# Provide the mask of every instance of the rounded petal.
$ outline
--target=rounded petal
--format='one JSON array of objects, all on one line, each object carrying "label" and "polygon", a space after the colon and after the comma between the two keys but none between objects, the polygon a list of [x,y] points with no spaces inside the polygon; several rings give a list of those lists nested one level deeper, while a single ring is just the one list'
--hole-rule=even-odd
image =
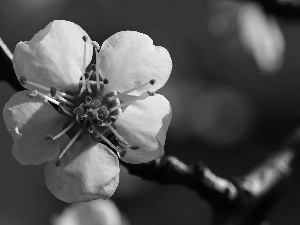
[{"label": "rounded petal", "polygon": [[[40,31],[29,41],[18,43],[15,49],[13,57],[13,64],[15,72],[18,78],[22,76],[26,78],[29,81],[48,87],[55,87],[59,90],[64,90],[77,91],[79,80],[82,74],[85,44],[86,46],[86,66],[90,63],[93,53],[93,46],[88,42],[84,42],[82,38],[84,36],[88,36],[84,30],[79,26],[71,22],[60,20],[49,23],[44,29]],[[33,89],[28,85],[23,86],[28,89]]]},{"label": "rounded petal", "polygon": [[13,149],[13,156],[22,164],[40,164],[44,162],[49,161],[57,157],[60,145],[59,141],[55,140],[51,142],[44,140],[44,137],[49,134],[54,135],[58,134],[62,129],[63,126],[66,121],[67,117],[59,114],[49,103],[39,96],[32,98],[27,97],[27,91],[23,91],[15,94],[6,104],[3,111],[3,116],[5,124],[12,137],[14,142]]},{"label": "rounded petal", "polygon": [[139,100],[130,105],[126,109],[118,118],[115,124],[118,132],[129,144],[139,146],[139,150],[128,150],[125,155],[125,156],[120,159],[125,162],[136,164],[137,163],[144,163],[162,157],[164,154],[164,146],[166,137],[166,133],[172,117],[171,107],[167,99],[161,95],[157,94],[143,100]]},{"label": "rounded petal", "polygon": [[162,87],[167,81],[171,72],[172,66],[172,60],[167,50],[162,47],[153,45],[152,39],[147,35],[134,31],[122,31],[115,34],[105,41],[102,46],[100,52],[100,69],[102,76],[109,80],[107,91],[117,91],[122,92],[148,82],[153,78],[157,82],[153,85],[146,86],[131,93],[133,95],[138,95],[148,90],[155,91]]},{"label": "rounded petal", "polygon": [[91,202],[85,202],[73,204],[64,210],[62,214],[54,218],[53,225],[121,225],[126,223],[122,223],[122,216],[116,204],[112,201],[108,199],[104,200],[98,199],[100,200],[89,201]]},{"label": "rounded petal", "polygon": [[85,135],[81,140],[74,143],[67,151],[63,157],[61,165],[57,168],[55,164],[56,160],[47,163],[45,170],[45,178],[47,186],[54,196],[63,201],[68,202],[73,202],[88,201],[96,199],[107,199],[113,194],[118,185],[119,179],[119,164],[117,156],[107,147],[104,145],[93,141],[89,135]]}]

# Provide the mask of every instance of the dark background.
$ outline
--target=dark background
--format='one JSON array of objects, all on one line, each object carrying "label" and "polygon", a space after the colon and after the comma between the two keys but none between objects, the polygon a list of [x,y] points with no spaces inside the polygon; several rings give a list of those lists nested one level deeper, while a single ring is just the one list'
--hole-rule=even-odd
[{"label": "dark background", "polygon": [[[53,20],[60,19],[68,20],[78,24],[88,33],[90,37],[101,45],[104,40],[120,30],[135,30],[149,35],[157,45],[167,48],[173,60],[173,69],[168,83],[158,92],[166,96],[173,108],[173,117],[167,137],[165,149],[166,155],[175,155],[188,164],[201,160],[217,174],[227,177],[242,176],[280,146],[285,137],[299,125],[300,101],[300,44],[300,22],[278,21],[285,39],[285,51],[283,66],[279,71],[271,74],[262,73],[257,67],[253,58],[243,46],[235,16],[240,5],[233,6],[229,17],[224,17],[231,28],[223,34],[218,36],[212,34],[209,24],[214,16],[223,15],[229,10],[221,7],[218,1],[205,1],[155,0],[149,1],[128,0],[0,0],[0,36],[12,51],[18,42],[29,40],[40,30]],[[1,142],[0,171],[0,224],[9,225],[31,225],[50,224],[51,217],[60,213],[67,205],[53,197],[44,183],[43,165],[37,166],[21,166],[11,155],[12,140],[5,128],[3,120],[0,120],[0,138]],[[112,198],[133,225],[161,225],[165,224],[180,225],[209,224],[211,213],[209,206],[194,193],[182,187],[174,186],[163,186],[146,182],[128,175],[125,169],[122,169],[119,187]],[[270,214],[271,225],[284,224],[295,225],[299,223],[300,178],[295,178],[291,190],[273,210]],[[6,82],[0,82],[1,93],[0,102],[2,108],[15,91]],[[1,73],[2,77],[10,74]]]}]

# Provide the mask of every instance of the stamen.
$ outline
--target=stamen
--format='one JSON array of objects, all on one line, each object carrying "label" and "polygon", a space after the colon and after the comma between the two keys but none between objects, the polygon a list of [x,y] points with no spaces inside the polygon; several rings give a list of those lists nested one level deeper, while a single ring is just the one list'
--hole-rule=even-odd
[{"label": "stamen", "polygon": [[95,49],[96,55],[96,76],[97,90],[100,91],[100,79],[99,75],[100,77],[99,70],[99,51],[98,53],[97,49]]},{"label": "stamen", "polygon": [[126,95],[136,90],[144,87],[150,84],[153,85],[154,85],[156,81],[153,79],[152,78],[149,82],[145,83],[133,88],[118,94],[110,97],[107,99],[110,101],[115,100],[113,99],[120,98],[122,96]]},{"label": "stamen", "polygon": [[60,102],[59,102],[54,99],[53,99],[50,97],[40,92],[36,91],[37,95],[38,95],[53,103],[57,105],[60,105]]},{"label": "stamen", "polygon": [[50,88],[48,88],[39,84],[37,84],[33,82],[29,81],[23,76],[21,76],[19,80],[22,85],[25,85],[26,83],[30,85],[38,88],[42,90],[50,92]]},{"label": "stamen", "polygon": [[112,148],[118,152],[121,152],[121,150],[111,143],[105,136],[95,129],[94,131],[97,135],[98,136]]},{"label": "stamen", "polygon": [[57,94],[62,95],[60,96],[66,97],[70,99],[75,99],[75,96],[72,96],[63,92],[57,91]]},{"label": "stamen", "polygon": [[91,89],[89,81],[89,79],[92,73],[84,73],[84,76],[82,76],[87,78],[83,83],[80,91],[78,95],[76,96],[80,97],[85,89],[87,85],[87,87],[90,94],[92,92]]},{"label": "stamen", "polygon": [[55,87],[51,87],[50,89],[50,93],[52,97],[55,97],[57,93],[57,91]]},{"label": "stamen", "polygon": [[131,146],[130,147],[131,150],[137,150],[141,148],[137,145],[133,145]]},{"label": "stamen", "polygon": [[[93,105],[97,108],[101,106],[102,101],[99,99],[94,99],[92,102]],[[92,104],[91,107],[93,107]]]},{"label": "stamen", "polygon": [[85,36],[82,37],[82,38],[84,42],[88,42],[87,41],[88,38]]},{"label": "stamen", "polygon": [[62,152],[59,156],[58,159],[56,166],[59,166],[60,165],[62,161],[61,159],[66,152],[76,140],[83,131],[83,129],[80,129],[77,133],[72,139]]},{"label": "stamen", "polygon": [[115,135],[118,139],[126,145],[130,145],[124,140],[126,139],[122,138],[112,126],[108,126],[108,127]]},{"label": "stamen", "polygon": [[70,124],[58,134],[57,135],[53,137],[52,135],[48,135],[44,137],[44,140],[51,141],[52,141],[60,137],[73,127],[75,124],[74,120],[71,124]]},{"label": "stamen", "polygon": [[110,112],[112,112],[122,107],[129,105],[138,100],[144,99],[145,98],[151,95],[147,92],[144,93],[141,94],[141,95],[134,98],[130,100],[119,105],[117,105],[109,109]]},{"label": "stamen", "polygon": [[89,39],[85,36],[82,37],[82,38],[85,43],[84,44],[84,48],[83,61],[82,76],[82,81],[84,84],[85,80],[84,74],[85,72],[86,66],[86,62],[87,46],[87,39]]},{"label": "stamen", "polygon": [[[64,149],[59,156],[57,162],[56,161],[56,166],[59,166],[61,164],[62,160],[63,159],[61,159],[66,152],[76,140],[80,135],[83,131],[82,127],[77,133],[71,140],[69,143]],[[82,126],[85,127],[87,122],[87,120],[86,118]]]},{"label": "stamen", "polygon": [[83,110],[82,106],[80,106],[76,107],[73,111],[73,113],[78,115],[83,116],[84,114],[84,108]]},{"label": "stamen", "polygon": [[[122,138],[112,126],[108,126],[108,127],[115,135],[119,141],[119,142],[122,142],[118,144],[121,144],[121,147],[125,148],[125,150],[128,150],[129,147],[131,150],[138,150],[139,148],[139,146],[135,145],[131,145],[126,142],[124,138]],[[126,151],[122,153],[124,153],[123,157],[124,156]],[[126,146],[123,146],[124,145]]]},{"label": "stamen", "polygon": [[90,96],[86,96],[85,101],[86,104],[90,104],[92,102],[92,98]]},{"label": "stamen", "polygon": [[85,89],[86,87],[87,80],[85,80],[82,84],[82,86],[80,90],[80,91],[77,96],[80,97]]},{"label": "stamen", "polygon": [[62,111],[68,115],[72,117],[73,115],[73,114],[69,112],[69,111],[64,108],[62,104],[59,105]]},{"label": "stamen", "polygon": [[38,96],[37,95],[37,91],[35,90],[33,91],[28,91],[27,95],[31,98]]},{"label": "stamen", "polygon": [[72,99],[74,99],[74,96],[69,95],[63,92],[57,91],[55,87],[53,87],[49,88],[33,82],[29,81],[23,76],[21,76],[19,82],[23,85],[27,84],[26,83],[31,85],[32,86],[36,87],[42,90],[50,92],[51,96],[53,97],[55,96],[54,93],[58,94],[65,97]]},{"label": "stamen", "polygon": [[72,106],[73,106],[75,105],[71,102],[62,97],[63,96],[57,95],[57,98],[63,102]]},{"label": "stamen", "polygon": [[115,116],[110,116],[110,119],[112,123],[116,122],[116,120],[117,120]]}]

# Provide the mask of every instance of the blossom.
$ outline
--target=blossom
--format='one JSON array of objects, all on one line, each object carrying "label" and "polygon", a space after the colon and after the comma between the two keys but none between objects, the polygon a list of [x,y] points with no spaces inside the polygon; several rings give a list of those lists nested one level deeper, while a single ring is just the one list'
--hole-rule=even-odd
[{"label": "blossom", "polygon": [[53,218],[52,223],[54,225],[124,225],[129,223],[125,220],[122,216],[118,208],[114,202],[110,200],[99,200],[101,199],[82,203],[77,203],[70,206],[63,211],[62,214]]},{"label": "blossom", "polygon": [[[15,158],[22,164],[40,164],[46,162],[45,177],[47,187],[56,197],[66,202],[88,201],[95,199],[107,199],[114,193],[119,181],[119,166],[118,157],[126,163],[144,163],[161,157],[164,153],[164,147],[166,134],[171,118],[171,108],[167,99],[155,92],[167,82],[172,68],[172,63],[169,53],[165,48],[154,46],[152,41],[147,35],[133,31],[123,31],[115,34],[106,40],[100,48],[97,42],[91,40],[87,33],[80,27],[72,22],[64,21],[53,21],[35,35],[30,41],[17,43],[13,57],[13,64],[15,72],[20,82],[28,91],[22,91],[15,94],[6,104],[3,111],[5,124],[14,141],[12,152]],[[96,54],[96,63],[92,65],[93,50]]]},{"label": "blossom", "polygon": [[[229,1],[223,1],[215,3],[213,8],[214,8],[216,12],[209,20],[209,27],[212,34],[217,36],[230,37],[235,46],[240,42],[241,47],[249,53],[254,60],[259,70],[266,75],[271,75],[279,71],[283,64],[286,45],[284,36],[275,17],[266,13],[260,5],[256,3],[250,2],[245,3]],[[236,41],[236,37],[231,34],[236,33],[239,41]],[[232,42],[228,45],[232,47]]]}]

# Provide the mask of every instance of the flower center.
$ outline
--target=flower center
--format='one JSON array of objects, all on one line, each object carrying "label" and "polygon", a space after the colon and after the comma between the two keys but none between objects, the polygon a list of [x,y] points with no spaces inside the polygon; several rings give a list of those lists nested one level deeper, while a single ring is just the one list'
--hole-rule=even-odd
[{"label": "flower center", "polygon": [[86,69],[85,60],[87,38],[83,37],[85,44],[84,58],[83,63],[84,71],[80,80],[78,93],[63,92],[57,91],[55,87],[49,88],[29,81],[24,77],[20,77],[20,83],[24,85],[26,84],[50,93],[46,95],[36,90],[27,92],[29,97],[34,97],[38,95],[44,98],[50,102],[58,106],[58,111],[63,114],[67,115],[69,118],[62,131],[54,136],[50,134],[43,138],[48,141],[53,141],[61,137],[62,135],[67,134],[71,139],[67,146],[63,149],[57,159],[56,166],[61,164],[63,156],[76,140],[80,140],[83,135],[88,134],[97,142],[101,142],[106,144],[116,151],[120,157],[124,157],[128,150],[136,150],[140,148],[132,143],[130,144],[123,139],[118,133],[114,124],[117,120],[118,116],[122,113],[122,107],[126,107],[136,101],[155,94],[156,93],[148,91],[126,102],[122,102],[120,98],[136,90],[146,86],[155,84],[155,80],[151,80],[146,83],[120,93],[113,91],[107,94],[105,90],[108,85],[109,81],[101,76],[99,70],[99,45],[95,42],[91,41],[96,53],[96,64],[91,64]]}]

